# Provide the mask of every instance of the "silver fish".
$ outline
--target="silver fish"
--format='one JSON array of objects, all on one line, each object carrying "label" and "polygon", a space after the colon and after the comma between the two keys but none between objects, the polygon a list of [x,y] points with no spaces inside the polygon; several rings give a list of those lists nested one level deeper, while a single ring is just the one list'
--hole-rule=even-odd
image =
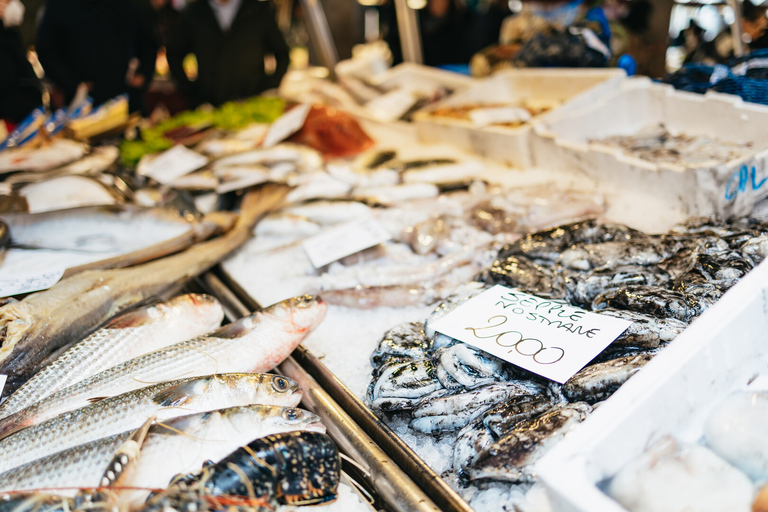
[{"label": "silver fish", "polygon": [[[326,431],[316,415],[300,409],[261,405],[252,405],[179,417],[151,427],[142,446],[138,462],[131,475],[123,482],[124,486],[142,488],[148,491],[122,492],[115,503],[124,505],[128,500],[143,501],[150,489],[166,487],[174,475],[197,470],[206,460],[219,460],[237,448],[257,438],[272,434],[297,430]],[[104,469],[110,464],[116,451],[134,432],[129,431],[61,451],[0,474],[0,492],[14,490],[57,489],[56,494],[72,496],[82,487],[98,487],[102,482]]]},{"label": "silver fish", "polygon": [[266,185],[244,195],[241,212],[236,224],[224,235],[208,242],[198,244],[178,254],[147,263],[128,268],[82,272],[65,278],[48,290],[29,295],[21,301],[0,307],[0,373],[7,376],[4,394],[10,394],[34,374],[39,363],[58,348],[82,339],[96,326],[149,297],[158,295],[213,266],[252,236],[253,227],[260,218],[278,205],[288,191],[286,186]]},{"label": "silver fish", "polygon": [[198,294],[188,294],[176,297],[164,303],[143,307],[120,316],[68,350],[44,368],[17,390],[0,405],[0,418],[5,417],[39,401],[57,391],[125,361],[179,342],[205,334],[219,326],[223,318],[223,310],[218,300],[210,296]]},{"label": "silver fish", "polygon": [[66,412],[54,418],[24,429],[0,441],[0,453],[4,454],[0,462],[0,473],[67,448],[136,428],[149,417],[155,417],[160,421],[196,412],[203,412],[222,408],[255,404],[289,406],[296,406],[301,399],[301,391],[296,383],[282,376],[256,373],[252,374],[225,374],[190,378],[161,383],[102,400],[82,408]]},{"label": "silver fish", "polygon": [[42,401],[0,420],[0,439],[25,426],[44,421],[64,412],[87,405],[90,399],[120,394],[152,384],[170,380],[218,373],[265,372],[280,364],[324,318],[327,306],[321,299],[308,296],[302,296],[281,302],[206,335],[167,347],[122,363],[51,395]]}]

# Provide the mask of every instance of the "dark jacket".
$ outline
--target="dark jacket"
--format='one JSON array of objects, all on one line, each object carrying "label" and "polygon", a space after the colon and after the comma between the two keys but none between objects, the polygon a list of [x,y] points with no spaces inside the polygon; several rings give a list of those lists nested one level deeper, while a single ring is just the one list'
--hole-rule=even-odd
[{"label": "dark jacket", "polygon": [[15,124],[19,122],[35,108],[41,105],[42,101],[41,89],[37,78],[30,63],[26,58],[21,39],[18,30],[14,28],[5,28],[0,20],[0,119],[6,119]]},{"label": "dark jacket", "polygon": [[140,91],[128,87],[126,79],[130,59],[137,58],[140,63],[137,73],[144,75],[147,84],[153,77],[157,52],[157,47],[149,21],[142,14],[134,0],[49,0],[37,36],[37,52],[46,74],[64,93],[67,101],[72,99],[80,82],[92,82],[91,95],[97,105],[115,96],[127,92],[132,93],[132,110],[140,106]]},{"label": "dark jacket", "polygon": [[[267,89],[276,87],[287,70],[289,62],[289,49],[277,25],[274,10],[268,0],[243,0],[229,30],[223,33],[207,0],[195,0],[185,8],[173,29],[166,48],[169,67],[172,75],[192,106],[207,102],[217,106],[228,101],[256,95]],[[193,82],[188,80],[182,68],[182,61],[189,52],[196,56],[198,69],[197,79]],[[264,54],[274,54],[277,63],[275,73],[267,76],[264,67]]]}]

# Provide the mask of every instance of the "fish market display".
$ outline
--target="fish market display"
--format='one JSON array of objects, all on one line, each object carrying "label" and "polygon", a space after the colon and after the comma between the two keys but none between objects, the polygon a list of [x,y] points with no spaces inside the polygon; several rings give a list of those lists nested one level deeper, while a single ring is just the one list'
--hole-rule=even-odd
[{"label": "fish market display", "polygon": [[208,269],[248,239],[257,221],[280,202],[287,191],[284,186],[266,185],[245,195],[237,223],[226,234],[208,242],[198,244],[178,254],[130,268],[84,272],[64,279],[48,290],[27,296],[22,301],[10,303],[0,307],[0,373],[8,376],[4,394],[10,394],[34,374],[38,364],[54,350],[83,338],[97,325],[129,307],[151,296],[155,295]]},{"label": "fish market display", "polygon": [[319,323],[325,315],[326,305],[321,299],[304,296],[284,301],[206,335],[145,354],[98,373],[0,420],[0,437],[4,437],[21,428],[44,421],[64,412],[87,405],[91,399],[124,393],[155,383],[188,377],[224,373],[249,372],[266,372],[280,364]]},{"label": "fish market display", "polygon": [[195,510],[215,510],[227,503],[227,495],[247,498],[246,503],[251,506],[261,503],[268,511],[279,504],[308,505],[324,503],[335,499],[340,477],[340,458],[337,448],[327,436],[321,433],[305,431],[271,435],[254,441],[234,452],[215,464],[205,466],[195,474],[174,479],[168,489],[149,498],[142,511],[168,510],[169,505],[179,510],[183,507],[195,506]]},{"label": "fish market display", "polygon": [[185,294],[166,302],[140,308],[119,316],[97,331],[69,349],[37,373],[0,405],[0,418],[10,415],[60,390],[120,363],[176,343],[197,337],[213,330],[220,325],[224,314],[221,305],[214,297],[198,294]]},{"label": "fish market display", "polygon": [[0,465],[0,473],[58,451],[138,427],[149,418],[153,417],[160,421],[197,412],[203,412],[222,408],[255,404],[289,406],[296,406],[301,399],[301,393],[296,383],[281,376],[266,374],[220,374],[200,378],[196,377],[161,383],[100,400],[93,404],[60,415],[52,419],[29,427],[0,441],[0,449],[3,455]]},{"label": "fish market display", "polygon": [[757,147],[751,142],[728,141],[702,136],[690,135],[683,133],[673,135],[663,124],[655,127],[649,127],[633,135],[609,137],[591,142],[619,148],[631,155],[655,163],[666,163],[694,167],[707,164],[728,162],[737,159],[746,157],[765,148]]},{"label": "fish market display", "polygon": [[[151,489],[165,488],[175,474],[188,473],[200,468],[207,460],[219,460],[241,446],[266,435],[298,430],[325,431],[317,416],[301,409],[263,405],[249,405],[178,417],[152,426],[142,446],[137,465],[123,484],[127,487],[133,487],[147,490],[120,493],[118,503],[141,503]],[[3,492],[12,490],[59,489],[57,493],[71,496],[78,487],[99,487],[104,471],[117,449],[133,432],[129,431],[67,449],[0,474],[0,488]]]},{"label": "fish market display", "polygon": [[534,117],[549,111],[557,105],[549,104],[538,104],[524,101],[518,104],[470,104],[454,106],[444,106],[436,108],[428,112],[429,116],[466,120],[477,126],[484,126],[493,125],[509,127],[516,127],[524,125]]},{"label": "fish market display", "polygon": [[[641,368],[764,257],[761,247],[768,227],[751,219],[724,225],[697,218],[662,235],[648,235],[625,226],[588,220],[526,235],[500,249],[496,260],[476,281],[459,287],[423,321],[399,325],[386,332],[370,358],[373,369],[367,399],[375,411],[415,447],[436,443],[423,435],[440,433],[438,451],[452,451],[448,471],[440,470],[453,486],[473,499],[480,484],[486,488],[492,481],[525,486],[536,481],[533,466],[538,459]],[[598,313],[631,320],[631,326],[591,362],[561,386],[433,330],[430,326],[460,304],[497,283],[550,299],[560,300]],[[729,444],[722,450],[744,465],[760,443],[748,441],[746,435],[726,437],[745,441],[742,451]],[[730,421],[718,427],[723,433],[734,427]],[[627,477],[630,486],[636,485],[636,479]],[[729,411],[722,418],[734,417]]]},{"label": "fish market display", "polygon": [[[351,201],[318,201],[288,206],[264,219],[256,228],[258,236],[225,262],[222,267],[260,304],[265,305],[302,293],[320,293],[329,303],[358,308],[430,304],[449,295],[453,289],[489,266],[501,246],[538,227],[549,226],[563,218],[585,218],[603,210],[602,198],[593,194],[536,189],[520,190],[487,190],[481,186],[474,190],[446,193],[436,197],[394,200],[391,206],[384,208]],[[315,268],[305,251],[303,243],[311,236],[331,232],[352,219],[373,218],[392,236],[392,240],[339,260],[321,268]],[[381,164],[389,169],[408,168],[404,173],[431,173],[430,181],[453,183],[457,176],[454,171],[461,164],[429,161],[422,165],[390,159]],[[391,186],[365,188],[369,191],[376,189],[391,196]],[[476,166],[473,176],[479,178],[483,175]],[[369,198],[382,196],[370,192]],[[472,179],[463,174],[461,180]]]}]

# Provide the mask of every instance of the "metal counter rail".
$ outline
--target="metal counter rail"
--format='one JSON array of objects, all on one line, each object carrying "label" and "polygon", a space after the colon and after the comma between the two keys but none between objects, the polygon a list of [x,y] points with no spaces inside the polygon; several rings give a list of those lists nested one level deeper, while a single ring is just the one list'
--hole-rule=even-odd
[{"label": "metal counter rail", "polygon": [[[343,409],[373,440],[377,443],[430,498],[443,512],[470,512],[474,510],[396,434],[384,423],[319,360],[302,345],[291,355],[308,373]],[[234,293],[228,289],[229,293],[234,295],[248,307],[256,310],[260,307],[231,279],[224,273],[227,285]],[[222,286],[226,286],[216,276],[210,276]]]},{"label": "metal counter rail", "polygon": [[[302,402],[306,408],[320,417],[326,425],[327,431],[342,451],[351,457],[365,469],[367,482],[392,512],[437,512],[441,510],[378,445],[368,434],[356,424],[353,420],[293,357],[290,357],[278,367],[279,372],[297,381],[304,392]],[[235,318],[245,316],[261,308],[255,307],[250,309],[217,277],[210,272],[201,277],[201,285],[219,298],[228,316]],[[306,353],[306,349],[300,347],[294,354]]]}]

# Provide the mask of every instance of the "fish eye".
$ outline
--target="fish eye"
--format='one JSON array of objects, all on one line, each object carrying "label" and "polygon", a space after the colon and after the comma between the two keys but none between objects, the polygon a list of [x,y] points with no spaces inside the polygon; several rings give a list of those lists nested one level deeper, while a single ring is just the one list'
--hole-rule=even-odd
[{"label": "fish eye", "polygon": [[290,388],[290,384],[286,378],[279,376],[275,376],[272,380],[272,384],[274,389],[279,392],[283,392],[288,390]]},{"label": "fish eye", "polygon": [[313,296],[309,295],[304,295],[300,297],[299,297],[297,301],[297,305],[300,307],[304,307],[312,305],[314,303],[315,299]]},{"label": "fish eye", "polygon": [[296,421],[301,419],[301,411],[297,409],[292,408],[288,408],[283,412],[283,416],[286,420],[291,421]]}]

